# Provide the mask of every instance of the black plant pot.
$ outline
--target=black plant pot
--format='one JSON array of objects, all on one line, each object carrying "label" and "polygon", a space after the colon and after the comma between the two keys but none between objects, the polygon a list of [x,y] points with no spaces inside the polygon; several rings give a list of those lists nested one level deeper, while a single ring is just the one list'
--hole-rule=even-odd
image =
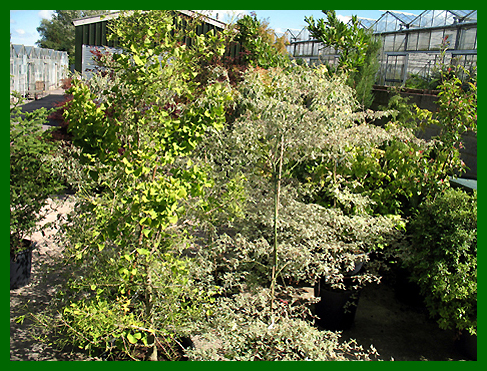
[{"label": "black plant pot", "polygon": [[402,268],[398,268],[396,271],[396,276],[395,287],[394,287],[396,299],[405,304],[415,307],[424,307],[424,298],[420,292],[420,288],[418,284],[410,281],[411,274],[408,269]]},{"label": "black plant pot", "polygon": [[363,261],[359,261],[355,263],[355,266],[353,270],[349,271],[344,274],[346,276],[353,276],[358,274],[362,268],[364,263]]},{"label": "black plant pot", "polygon": [[23,240],[24,246],[29,246],[25,249],[15,254],[10,256],[10,289],[16,289],[22,287],[26,285],[30,282],[31,275],[32,259],[32,254],[33,246],[32,242],[27,240]]},{"label": "black plant pot", "polygon": [[338,331],[350,329],[354,322],[357,307],[360,295],[360,290],[352,289],[354,278],[345,276],[344,281],[345,286],[351,289],[341,290],[332,289],[321,279],[315,286],[315,296],[322,298],[319,302],[315,304],[315,313],[319,318],[315,320],[317,325],[327,330],[334,331]]},{"label": "black plant pot", "polygon": [[462,354],[463,354],[467,357],[472,360],[477,361],[477,335],[472,335],[467,331],[463,331],[456,342],[456,345]]}]

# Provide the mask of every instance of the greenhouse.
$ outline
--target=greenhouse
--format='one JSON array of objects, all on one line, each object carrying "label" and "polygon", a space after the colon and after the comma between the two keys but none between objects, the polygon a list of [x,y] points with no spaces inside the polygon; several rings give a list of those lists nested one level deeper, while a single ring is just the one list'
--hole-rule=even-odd
[{"label": "greenhouse", "polygon": [[67,52],[58,51],[50,49],[40,48],[29,46],[10,44],[10,92],[17,91],[23,96],[36,96],[47,90],[55,88],[59,85],[61,80],[67,76],[68,64],[68,57]]},{"label": "greenhouse", "polygon": [[[380,61],[380,67],[377,77],[377,85],[403,85],[412,74],[424,77],[430,76],[432,69],[440,56],[442,49],[446,49],[443,63],[461,65],[468,69],[476,66],[477,58],[477,10],[426,10],[420,14],[416,14],[393,11],[388,10],[379,19],[375,20],[364,18],[358,18],[360,26],[370,30],[376,35],[381,38],[382,46],[379,57]],[[312,64],[321,63],[335,64],[339,56],[336,51],[331,48],[326,48],[318,41],[313,39],[308,30],[305,28],[295,35],[291,30],[287,31],[290,42],[287,49],[295,59],[302,59]]]}]

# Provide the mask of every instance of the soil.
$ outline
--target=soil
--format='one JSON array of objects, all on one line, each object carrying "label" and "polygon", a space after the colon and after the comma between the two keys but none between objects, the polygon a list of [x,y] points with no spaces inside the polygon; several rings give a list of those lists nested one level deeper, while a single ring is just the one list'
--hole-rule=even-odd
[{"label": "soil", "polygon": [[[61,256],[61,249],[54,242],[53,238],[56,232],[56,228],[46,228],[43,234],[39,232],[34,233],[29,239],[34,242],[35,247],[33,251],[32,262],[31,282],[26,286],[10,291],[10,361],[52,361],[87,360],[91,359],[81,354],[72,354],[55,349],[49,343],[33,339],[32,334],[33,319],[28,313],[36,314],[43,310],[54,296],[62,283],[62,276],[59,271],[58,262]],[[41,211],[48,213],[40,224],[42,225],[56,220],[58,216],[66,213],[72,208],[73,202],[69,196],[64,195],[48,199],[47,206]],[[18,323],[16,319],[21,315],[26,315],[23,323]]]},{"label": "soil", "polygon": [[[450,361],[469,360],[454,346],[454,332],[439,329],[435,321],[429,318],[425,308],[421,306],[404,304],[396,298],[393,286],[390,282],[384,282],[378,285],[368,285],[361,293],[354,323],[351,329],[342,332],[343,340],[352,338],[365,347],[372,345],[378,350],[381,360],[410,361]],[[33,253],[31,283],[21,288],[10,291],[10,360],[42,361],[51,360],[100,360],[96,358],[91,358],[79,352],[60,351],[47,343],[32,339],[30,329],[33,324],[32,318],[27,316],[23,323],[17,323],[15,318],[30,311],[34,314],[43,309],[53,297],[62,282],[62,276],[58,271],[63,268],[57,265],[61,254],[61,248],[54,243],[53,239],[56,229],[46,229],[45,234],[35,233],[31,238],[37,246]],[[48,214],[42,223],[53,221],[59,216],[69,211],[73,204],[72,197],[65,195],[48,200]]]},{"label": "soil", "polygon": [[370,285],[363,290],[360,297],[354,323],[351,329],[343,332],[343,337],[356,339],[358,343],[365,347],[372,345],[376,348],[382,360],[407,361],[453,361],[468,360],[455,345],[455,335],[454,331],[441,330],[433,319],[429,318],[429,314],[424,306],[410,305],[403,303],[397,299],[393,285],[387,282],[376,285]]}]

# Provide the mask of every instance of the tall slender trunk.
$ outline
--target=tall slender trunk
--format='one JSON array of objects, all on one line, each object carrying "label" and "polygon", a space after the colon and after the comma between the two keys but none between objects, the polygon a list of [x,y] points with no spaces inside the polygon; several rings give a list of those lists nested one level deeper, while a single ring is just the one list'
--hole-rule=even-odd
[{"label": "tall slender trunk", "polygon": [[274,310],[275,292],[275,287],[277,278],[278,252],[278,221],[279,213],[280,195],[280,191],[282,175],[282,167],[284,147],[284,138],[285,137],[281,136],[280,145],[280,151],[278,169],[278,173],[275,179],[274,206],[274,240],[273,257],[272,266],[271,289],[271,314]]}]

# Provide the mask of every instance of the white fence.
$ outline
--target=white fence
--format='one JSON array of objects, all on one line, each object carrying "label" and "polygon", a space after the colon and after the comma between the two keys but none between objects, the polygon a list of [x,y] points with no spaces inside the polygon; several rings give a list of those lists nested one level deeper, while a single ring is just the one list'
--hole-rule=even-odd
[{"label": "white fence", "polygon": [[46,91],[59,87],[62,79],[67,77],[68,69],[68,57],[67,52],[57,51],[51,49],[39,48],[31,46],[18,45],[10,44],[10,94],[14,91],[18,92],[23,96],[36,96]]}]

